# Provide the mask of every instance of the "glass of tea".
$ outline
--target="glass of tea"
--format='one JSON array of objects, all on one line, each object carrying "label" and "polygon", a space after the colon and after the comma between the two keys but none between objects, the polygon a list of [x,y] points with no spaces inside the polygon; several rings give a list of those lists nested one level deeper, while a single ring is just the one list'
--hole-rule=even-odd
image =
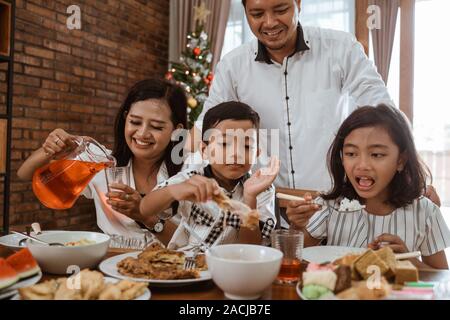
[{"label": "glass of tea", "polygon": [[108,192],[109,192],[115,191],[115,189],[110,187],[110,184],[115,183],[126,184],[124,185],[130,186],[130,167],[128,166],[124,166],[122,167],[110,167],[105,169],[106,178],[108,187]]},{"label": "glass of tea", "polygon": [[283,254],[282,264],[276,280],[277,283],[286,284],[294,284],[300,279],[300,269],[301,265],[304,236],[302,232],[297,230],[286,230],[280,229],[278,230],[274,230],[271,235],[271,243],[273,248],[280,250]]}]

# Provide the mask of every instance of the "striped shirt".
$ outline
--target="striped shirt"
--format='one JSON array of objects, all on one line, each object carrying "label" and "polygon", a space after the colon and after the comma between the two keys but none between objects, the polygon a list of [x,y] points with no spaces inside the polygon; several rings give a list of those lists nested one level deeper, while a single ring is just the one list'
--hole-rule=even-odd
[{"label": "striped shirt", "polygon": [[326,201],[323,210],[313,215],[306,229],[314,239],[327,239],[327,245],[354,247],[366,247],[376,238],[385,233],[398,236],[404,241],[409,251],[420,251],[423,256],[430,256],[450,246],[450,231],[444,220],[439,208],[426,197],[421,197],[405,207],[398,208],[388,215],[380,216],[371,214],[363,209],[355,212],[338,212],[339,202],[334,200]]}]

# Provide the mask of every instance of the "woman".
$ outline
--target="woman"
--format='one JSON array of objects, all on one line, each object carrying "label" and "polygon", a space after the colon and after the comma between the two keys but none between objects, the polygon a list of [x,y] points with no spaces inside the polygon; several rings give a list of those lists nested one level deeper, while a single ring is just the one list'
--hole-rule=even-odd
[{"label": "woman", "polygon": [[[160,218],[156,217],[145,218],[139,214],[139,204],[142,196],[149,192],[158,184],[179,172],[183,162],[175,163],[170,155],[177,141],[171,141],[172,133],[177,129],[185,128],[187,120],[186,107],[186,99],[183,89],[178,86],[165,81],[149,79],[138,82],[132,87],[117,114],[115,124],[115,140],[112,155],[117,159],[117,166],[130,166],[131,185],[112,185],[117,191],[108,193],[105,175],[102,171],[94,177],[83,192],[84,196],[94,199],[96,208],[98,225],[105,233],[139,239],[153,238],[152,233],[156,234],[163,243],[167,243],[176,227],[177,218],[173,218],[166,223],[164,219],[172,217],[172,212],[176,211],[176,203],[166,212]],[[60,157],[75,146],[74,139],[77,138],[61,129],[55,129],[47,138],[42,147],[35,151],[22,165],[18,171],[18,176],[22,179],[30,180],[36,169]]]}]

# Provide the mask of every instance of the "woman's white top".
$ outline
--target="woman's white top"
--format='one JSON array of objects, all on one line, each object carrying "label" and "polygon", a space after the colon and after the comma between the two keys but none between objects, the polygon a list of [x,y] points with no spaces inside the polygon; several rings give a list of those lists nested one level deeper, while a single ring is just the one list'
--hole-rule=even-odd
[{"label": "woman's white top", "polygon": [[397,209],[388,215],[382,216],[370,214],[364,209],[354,212],[338,212],[339,201],[325,201],[323,209],[312,216],[306,229],[314,239],[326,239],[328,245],[355,247],[366,247],[376,238],[385,233],[399,236],[405,243],[409,251],[420,251],[423,256],[430,256],[450,246],[450,231],[438,207],[426,197],[420,197],[411,204]]}]

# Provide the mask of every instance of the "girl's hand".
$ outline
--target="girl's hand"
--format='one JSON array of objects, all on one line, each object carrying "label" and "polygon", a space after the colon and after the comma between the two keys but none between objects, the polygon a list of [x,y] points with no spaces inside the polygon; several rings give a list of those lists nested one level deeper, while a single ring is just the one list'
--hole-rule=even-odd
[{"label": "girl's hand", "polygon": [[116,183],[111,183],[110,186],[115,191],[108,192],[106,195],[109,199],[106,201],[114,210],[127,216],[134,220],[141,221],[145,218],[140,214],[139,206],[142,198],[138,191],[124,184]]},{"label": "girl's hand", "polygon": [[401,238],[395,235],[387,234],[383,234],[379,236],[373,241],[373,242],[369,244],[369,248],[374,249],[372,250],[377,250],[383,247],[389,246],[394,252],[395,253],[405,253],[409,251],[406,245]]},{"label": "girl's hand", "polygon": [[304,196],[305,200],[291,201],[288,202],[287,210],[286,212],[290,222],[291,226],[297,229],[304,229],[308,224],[310,219],[315,213],[317,211],[321,209],[321,206],[312,202],[312,197],[310,193],[306,193]]},{"label": "girl's hand", "polygon": [[271,157],[270,163],[268,167],[257,170],[250,178],[246,180],[243,186],[244,188],[244,194],[250,196],[255,197],[268,188],[269,188],[277,176],[280,168],[280,162],[277,157]]},{"label": "girl's hand", "polygon": [[62,129],[58,128],[51,132],[43,144],[42,147],[46,155],[52,159],[59,159],[68,152],[74,149],[77,145],[75,141],[74,141],[78,136],[71,135]]},{"label": "girl's hand", "polygon": [[220,188],[217,182],[213,179],[207,178],[199,175],[195,175],[188,180],[182,183],[168,186],[170,194],[174,199],[178,201],[185,200],[195,202],[206,202],[213,199],[213,195],[220,195]]}]

